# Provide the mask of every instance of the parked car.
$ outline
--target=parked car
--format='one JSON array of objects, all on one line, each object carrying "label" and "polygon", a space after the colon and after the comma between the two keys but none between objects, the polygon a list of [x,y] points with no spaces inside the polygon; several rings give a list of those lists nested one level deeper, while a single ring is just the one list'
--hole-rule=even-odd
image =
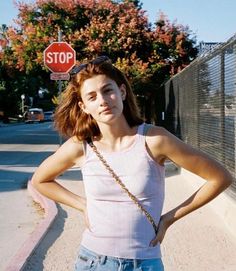
[{"label": "parked car", "polygon": [[53,117],[54,113],[53,111],[47,111],[45,112],[44,113],[44,121],[53,121]]},{"label": "parked car", "polygon": [[39,122],[43,122],[44,120],[44,114],[43,109],[39,108],[30,108],[32,109],[28,109],[25,117],[25,122],[28,123]]}]

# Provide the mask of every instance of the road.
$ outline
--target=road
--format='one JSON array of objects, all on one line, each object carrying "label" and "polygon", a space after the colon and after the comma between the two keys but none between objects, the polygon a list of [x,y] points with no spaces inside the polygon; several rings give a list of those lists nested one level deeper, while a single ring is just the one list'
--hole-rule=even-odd
[{"label": "road", "polygon": [[0,229],[1,235],[0,252],[0,270],[4,270],[11,259],[27,239],[30,234],[43,217],[43,213],[38,206],[34,204],[26,189],[26,185],[36,168],[43,160],[57,149],[59,140],[57,133],[53,129],[51,122],[36,124],[22,124],[0,127]]},{"label": "road", "polygon": [[3,127],[0,127],[0,191],[7,191],[21,188],[26,186],[25,185],[39,163],[43,160],[53,152],[54,152],[57,145],[59,145],[59,139],[57,133],[53,129],[51,122],[46,122],[44,123],[26,124]]}]

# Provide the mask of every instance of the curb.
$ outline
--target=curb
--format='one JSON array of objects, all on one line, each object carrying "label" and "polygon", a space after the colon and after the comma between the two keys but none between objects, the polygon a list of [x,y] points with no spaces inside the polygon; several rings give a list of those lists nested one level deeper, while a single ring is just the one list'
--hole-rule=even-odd
[{"label": "curb", "polygon": [[25,124],[24,122],[20,122],[12,123],[4,124],[0,122],[0,128],[11,127],[12,126],[16,126],[20,125]]},{"label": "curb", "polygon": [[42,195],[32,186],[31,181],[28,181],[27,188],[28,191],[31,196],[35,202],[39,203],[42,208],[43,208],[45,212],[45,216],[44,218],[31,234],[30,236],[25,242],[13,258],[12,258],[5,271],[18,271],[23,270],[23,268],[31,255],[45,235],[58,214],[58,210],[55,203],[51,200],[47,198]]}]

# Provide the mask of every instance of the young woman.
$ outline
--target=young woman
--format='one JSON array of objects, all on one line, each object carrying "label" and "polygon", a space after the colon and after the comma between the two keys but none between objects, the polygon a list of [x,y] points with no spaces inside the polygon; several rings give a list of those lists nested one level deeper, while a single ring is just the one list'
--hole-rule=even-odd
[{"label": "young woman", "polygon": [[[32,179],[32,183],[39,192],[53,200],[75,208],[84,213],[87,226],[83,234],[81,245],[75,267],[75,271],[90,270],[127,270],[164,270],[161,258],[160,245],[168,228],[179,219],[207,203],[228,187],[232,181],[230,174],[218,163],[203,153],[194,149],[160,127],[145,124],[139,114],[134,95],[124,74],[114,66],[107,57],[99,57],[89,63],[78,66],[73,70],[71,80],[65,92],[55,114],[55,124],[60,133],[69,138],[55,153],[44,161],[36,171]],[[174,209],[162,214],[162,209],[164,198],[164,163],[166,159],[170,159],[180,166],[198,175],[206,180],[205,184],[188,199]],[[86,200],[66,189],[54,180],[57,176],[74,165],[81,166],[86,195]]]}]

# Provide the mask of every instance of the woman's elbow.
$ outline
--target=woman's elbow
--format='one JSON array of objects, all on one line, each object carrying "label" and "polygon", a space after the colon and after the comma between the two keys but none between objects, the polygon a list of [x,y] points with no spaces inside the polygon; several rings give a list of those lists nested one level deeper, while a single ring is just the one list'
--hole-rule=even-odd
[{"label": "woman's elbow", "polygon": [[227,189],[233,182],[233,178],[230,173],[229,173],[226,169],[224,173],[222,177],[221,175],[220,181],[221,179],[221,186],[224,188],[222,189]]},{"label": "woman's elbow", "polygon": [[39,179],[37,179],[34,175],[31,179],[31,183],[34,188],[38,190],[40,183]]},{"label": "woman's elbow", "polygon": [[230,178],[225,179],[225,185],[227,189],[233,182],[233,178],[231,175]]},{"label": "woman's elbow", "polygon": [[41,174],[39,169],[37,169],[35,173],[33,175],[31,179],[31,183],[34,188],[38,190],[40,190],[40,188],[43,182],[45,182],[45,180],[43,178],[42,174]]}]

